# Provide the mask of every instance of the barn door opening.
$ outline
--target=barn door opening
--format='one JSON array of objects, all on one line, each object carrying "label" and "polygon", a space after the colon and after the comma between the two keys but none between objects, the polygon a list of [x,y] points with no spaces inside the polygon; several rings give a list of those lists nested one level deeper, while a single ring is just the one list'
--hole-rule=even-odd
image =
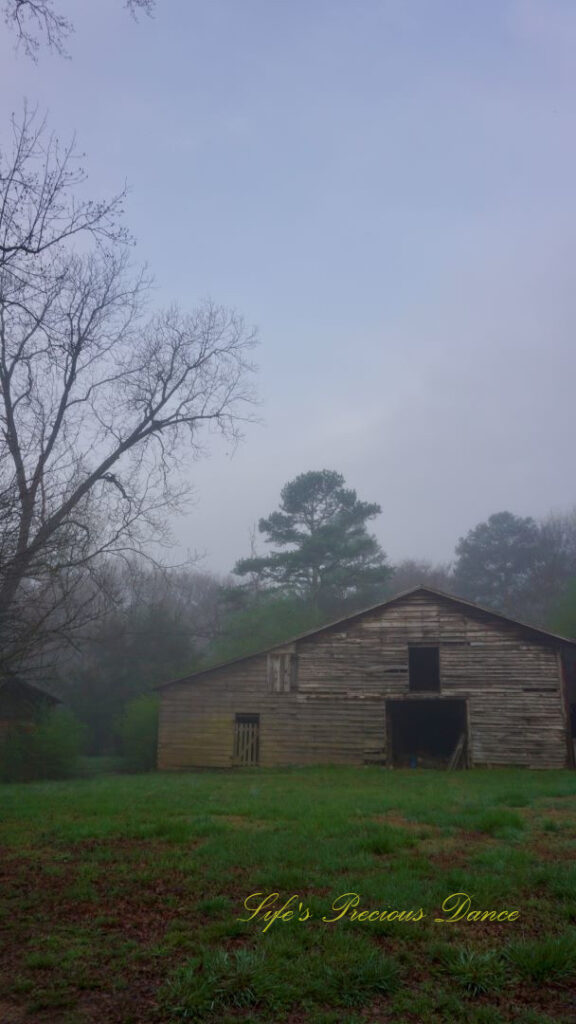
[{"label": "barn door opening", "polygon": [[467,729],[466,701],[459,699],[387,700],[388,757],[387,761],[389,766],[408,768],[413,767],[446,768],[466,765]]},{"label": "barn door opening", "polygon": [[253,766],[259,763],[259,714],[236,714],[235,718],[234,741],[234,764],[241,766]]}]

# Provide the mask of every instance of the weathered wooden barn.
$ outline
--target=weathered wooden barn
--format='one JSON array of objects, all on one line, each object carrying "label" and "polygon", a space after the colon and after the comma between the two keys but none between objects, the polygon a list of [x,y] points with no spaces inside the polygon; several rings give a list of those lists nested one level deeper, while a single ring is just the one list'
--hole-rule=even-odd
[{"label": "weathered wooden barn", "polygon": [[42,689],[27,682],[18,676],[12,675],[0,678],[0,739],[14,726],[32,727],[41,713],[60,703],[60,700]]},{"label": "weathered wooden barn", "polygon": [[574,767],[574,745],[570,723],[576,709],[576,643],[515,621],[466,601],[420,586],[386,602],[258,654],[243,658],[161,685],[158,767],[171,770],[211,767],[381,763],[390,767],[458,767],[512,765],[533,768]]}]

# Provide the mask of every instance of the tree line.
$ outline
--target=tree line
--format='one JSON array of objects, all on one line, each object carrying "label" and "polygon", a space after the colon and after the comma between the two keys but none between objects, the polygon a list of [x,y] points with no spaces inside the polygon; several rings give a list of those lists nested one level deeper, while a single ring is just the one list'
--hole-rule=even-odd
[{"label": "tree line", "polygon": [[301,474],[282,488],[278,509],[259,520],[258,531],[269,550],[240,559],[225,577],[194,569],[167,570],[136,560],[108,569],[109,602],[99,618],[84,634],[76,649],[63,651],[57,661],[55,684],[85,726],[89,753],[111,753],[116,747],[126,705],[153,691],[159,683],[191,673],[209,665],[247,655],[423,584],[481,604],[512,617],[567,635],[576,635],[576,511],[539,520],[499,511],[470,530],[457,544],[451,565],[404,559],[393,566],[367,526],[382,512],[377,503],[361,501],[337,471],[321,470]]},{"label": "tree line", "polygon": [[233,572],[246,580],[244,590],[253,594],[296,596],[324,616],[345,614],[422,583],[449,592],[512,617],[543,626],[550,625],[576,576],[576,509],[564,515],[552,514],[541,520],[515,515],[508,511],[498,512],[473,528],[456,543],[453,561],[447,565],[407,559],[392,566],[367,524],[382,512],[380,505],[360,501],[354,491],[345,487],[343,476],[333,471],[324,470],[302,474],[282,488],[279,509],[259,521],[258,528],[271,552],[239,560]]}]

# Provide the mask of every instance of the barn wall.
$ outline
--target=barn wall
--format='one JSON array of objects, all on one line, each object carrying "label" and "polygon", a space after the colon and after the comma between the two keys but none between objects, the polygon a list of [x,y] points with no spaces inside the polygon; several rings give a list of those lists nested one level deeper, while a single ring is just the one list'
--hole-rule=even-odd
[{"label": "barn wall", "polygon": [[[295,648],[298,660],[298,688],[296,692],[273,694],[267,693],[266,656],[259,656],[191,681],[175,684],[162,691],[159,768],[177,768],[197,766],[229,767],[232,763],[234,720],[236,713],[260,713],[260,764],[265,765],[320,763],[363,763],[386,758],[386,699],[407,698],[436,700],[443,696],[467,699],[470,730],[470,759],[473,764],[514,764],[532,767],[565,767],[567,760],[566,729],[557,648],[532,640],[522,628],[475,614],[466,614],[451,603],[431,595],[417,593],[347,624],[299,641]],[[425,642],[440,646],[441,695],[410,693],[408,685],[408,644]]]},{"label": "barn wall", "polygon": [[229,767],[232,763],[234,728],[234,718],[237,713],[262,713],[262,701],[266,702],[265,687],[266,657],[259,657],[242,662],[228,669],[214,672],[191,683],[175,683],[162,692],[159,725],[159,769],[170,769],[192,766]]}]

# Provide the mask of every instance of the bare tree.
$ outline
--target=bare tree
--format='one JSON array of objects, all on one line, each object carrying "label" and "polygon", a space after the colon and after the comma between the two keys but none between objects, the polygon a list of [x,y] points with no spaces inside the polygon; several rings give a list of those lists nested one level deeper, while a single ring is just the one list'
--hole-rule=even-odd
[{"label": "bare tree", "polygon": [[[74,186],[79,182],[72,149],[60,150],[30,115],[16,132],[13,156],[0,164],[0,585],[0,627],[4,662],[18,660],[29,647],[31,630],[41,639],[62,622],[63,599],[55,601],[60,587],[67,594],[104,555],[141,550],[145,542],[163,535],[165,511],[181,507],[187,491],[177,471],[204,452],[210,426],[235,440],[248,402],[253,401],[248,354],[255,337],[236,313],[208,302],[189,314],[175,307],[149,316],[145,310],[149,282],[144,274],[133,275],[118,218],[121,196],[104,203],[76,202]],[[29,615],[32,596],[39,615]]]},{"label": "bare tree", "polygon": [[[55,9],[53,0],[4,0],[4,18],[6,25],[15,32],[17,43],[29,57],[36,61],[41,45],[46,45],[53,51],[66,56],[65,44],[73,29],[73,23]],[[135,18],[141,12],[151,15],[155,6],[155,0],[125,0],[125,6]]]},{"label": "bare tree", "polygon": [[126,187],[110,199],[98,201],[77,198],[87,177],[81,163],[82,155],[75,150],[75,139],[63,148],[54,135],[48,132],[45,120],[38,116],[37,109],[30,109],[25,105],[21,121],[13,117],[11,122],[12,152],[0,150],[0,270],[9,269],[13,277],[31,283],[39,272],[36,258],[51,250],[60,252],[62,245],[82,235],[104,243],[126,243],[130,240],[121,223]]},{"label": "bare tree", "polygon": [[387,587],[387,592],[392,596],[403,592],[419,585],[428,586],[434,589],[450,592],[454,591],[449,564],[444,563],[434,564],[426,560],[410,559],[405,559],[394,565],[394,573]]}]

